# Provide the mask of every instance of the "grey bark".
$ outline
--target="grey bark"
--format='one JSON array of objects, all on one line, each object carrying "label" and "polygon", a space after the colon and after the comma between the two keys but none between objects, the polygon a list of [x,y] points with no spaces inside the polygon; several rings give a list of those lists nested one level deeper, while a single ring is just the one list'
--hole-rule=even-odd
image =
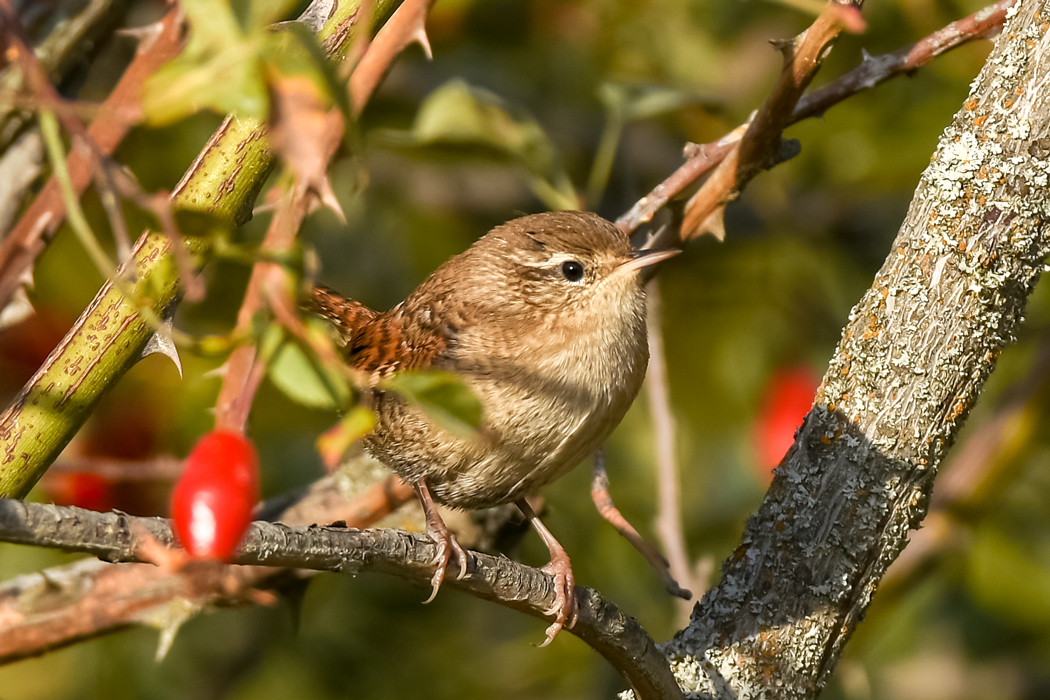
[{"label": "grey bark", "polygon": [[[259,521],[252,523],[231,563],[244,565],[301,568],[325,571],[384,573],[429,584],[437,556],[437,546],[426,536],[398,530],[360,530],[317,526],[297,527]],[[0,499],[0,541],[49,547],[87,553],[111,562],[140,562],[147,537],[168,547],[176,543],[169,522],[160,518],[146,518],[4,499]],[[571,632],[607,658],[641,698],[650,700],[683,698],[666,660],[642,626],[592,589],[576,587],[579,616]],[[447,578],[442,587],[468,591],[473,595],[540,618],[554,620],[546,611],[555,607],[554,577],[542,571],[505,558],[468,551],[468,571],[462,579]]]},{"label": "grey bark", "polygon": [[725,564],[722,580],[696,606],[689,626],[664,646],[683,688],[708,698],[813,698],[823,687],[885,572],[925,514],[937,468],[972,407],[1002,348],[1012,339],[1048,251],[1047,222],[1050,218],[1050,41],[1043,18],[1050,17],[1050,1],[1025,0],[1008,21],[967,100],[944,133],[929,168],[923,174],[906,219],[875,282],[853,310],[817,398],[758,513],[749,520],[741,544]]}]

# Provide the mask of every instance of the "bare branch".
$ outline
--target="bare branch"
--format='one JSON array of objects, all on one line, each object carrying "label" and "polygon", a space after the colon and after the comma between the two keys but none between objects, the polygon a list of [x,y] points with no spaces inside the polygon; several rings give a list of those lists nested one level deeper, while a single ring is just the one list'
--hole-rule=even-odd
[{"label": "bare branch", "polygon": [[[352,530],[322,527],[294,527],[256,521],[232,560],[238,565],[301,568],[325,571],[379,572],[427,584],[433,571],[438,547],[426,536],[394,530]],[[145,541],[143,533],[170,547],[174,540],[168,521],[157,518],[143,518],[10,500],[0,500],[0,540],[88,553],[113,562],[142,562],[140,551]],[[665,659],[642,626],[592,590],[576,587],[579,616],[571,632],[605,656],[629,682],[639,698],[666,699],[683,698]],[[554,619],[543,611],[551,609],[555,599],[554,578],[545,572],[502,558],[470,551],[467,576],[444,584],[544,620]]]},{"label": "bare branch", "polygon": [[[867,58],[864,63],[838,79],[799,100],[787,125],[824,113],[830,107],[861,91],[903,74],[908,74],[946,52],[975,40],[990,37],[1000,30],[1006,13],[1016,0],[1002,0],[960,20],[954,22],[928,36],[911,47],[887,55]],[[721,163],[739,142],[749,126],[748,121],[717,141],[704,145],[693,145],[686,150],[687,161],[618,219],[617,224],[630,234],[652,218],[656,212]]]},{"label": "bare branch", "polygon": [[[188,581],[181,574],[146,564],[105,564],[78,562],[69,566],[52,568],[39,575],[20,577],[0,586],[0,663],[6,663],[117,630],[129,625],[159,619],[177,597],[195,611],[212,606],[248,603],[241,593],[246,587],[263,585],[282,570],[260,567],[228,567],[203,582],[197,576]],[[259,517],[278,517],[289,525],[343,521],[355,527],[367,527],[384,519],[415,496],[411,488],[392,475],[383,479],[380,465],[363,462],[345,467],[356,475],[351,479],[348,470],[321,480],[291,501],[285,496],[265,503]],[[61,588],[61,598],[56,601],[45,594],[57,585]],[[398,524],[410,516],[398,515]],[[233,589],[227,584],[232,580],[238,584]],[[379,482],[369,484],[378,475]]]}]

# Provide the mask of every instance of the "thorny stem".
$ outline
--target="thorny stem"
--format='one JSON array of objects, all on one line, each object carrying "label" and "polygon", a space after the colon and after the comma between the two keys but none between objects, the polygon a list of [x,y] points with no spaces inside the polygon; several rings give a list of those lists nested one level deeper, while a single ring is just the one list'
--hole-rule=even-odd
[{"label": "thorny stem", "polygon": [[[154,329],[141,312],[115,284],[107,284],[26,386],[0,418],[0,495],[24,496],[80,426],[104,391],[137,362]],[[275,162],[266,143],[263,125],[250,120],[228,119],[216,132],[173,193],[173,207],[201,212],[222,225],[232,226],[245,221],[257,193]],[[146,232],[136,244],[132,260],[125,264],[123,272],[134,272],[133,297],[151,300],[150,313],[158,317],[178,299],[179,273],[170,251],[171,243],[163,233]],[[331,53],[337,53],[349,43],[356,20],[357,3],[345,1],[335,4],[321,35]],[[200,265],[210,256],[209,235],[188,238],[188,247]],[[376,4],[378,14],[389,10],[389,1]]]}]

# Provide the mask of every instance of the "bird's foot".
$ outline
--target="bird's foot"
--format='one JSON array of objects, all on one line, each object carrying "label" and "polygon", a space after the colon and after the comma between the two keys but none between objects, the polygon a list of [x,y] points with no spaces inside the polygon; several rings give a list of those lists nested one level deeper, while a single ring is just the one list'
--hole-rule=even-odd
[{"label": "bird's foot", "polygon": [[542,570],[554,577],[555,587],[555,603],[543,614],[555,616],[555,621],[546,629],[546,639],[539,647],[547,646],[562,629],[570,629],[575,625],[578,614],[575,592],[575,584],[570,559],[565,549],[545,526],[525,498],[517,500],[516,504],[535,529],[548,548],[551,558],[550,562]]},{"label": "bird's foot", "polygon": [[570,560],[564,548],[557,552],[551,551],[552,559],[542,570],[554,577],[555,585],[555,601],[551,608],[543,612],[547,615],[556,615],[555,620],[546,630],[546,640],[538,646],[543,647],[548,645],[562,629],[571,629],[576,623],[578,611],[575,593],[575,583]]},{"label": "bird's foot", "polygon": [[442,522],[442,531],[434,531],[428,525],[427,534],[438,545],[438,553],[433,562],[436,567],[431,579],[432,593],[423,604],[428,604],[434,600],[440,587],[443,582],[452,559],[459,559],[459,570],[456,576],[457,580],[464,578],[467,572],[467,556],[465,551],[456,539],[454,535]]},{"label": "bird's foot", "polygon": [[459,561],[459,570],[457,580],[464,578],[467,573],[467,554],[443,520],[425,482],[421,480],[413,484],[421,503],[424,512],[427,536],[438,546],[438,552],[432,563],[437,566],[431,579],[432,593],[423,604],[428,604],[434,600],[445,577],[453,556]]}]

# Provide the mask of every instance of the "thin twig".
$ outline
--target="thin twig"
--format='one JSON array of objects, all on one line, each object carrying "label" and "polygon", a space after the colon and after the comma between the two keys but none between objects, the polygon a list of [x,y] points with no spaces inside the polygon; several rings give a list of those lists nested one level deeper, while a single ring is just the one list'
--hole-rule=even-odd
[{"label": "thin twig", "polygon": [[[681,512],[679,470],[676,455],[676,426],[671,409],[666,362],[664,354],[661,300],[658,281],[654,279],[648,283],[647,291],[649,352],[650,358],[645,382],[650,414],[653,425],[657,467],[658,513],[656,520],[656,530],[667,556],[672,576],[692,590],[696,598],[702,597],[703,589],[695,579],[689,562]],[[678,607],[686,620],[692,608],[692,603],[684,601]]]},{"label": "thin twig", "polygon": [[862,0],[830,0],[825,9],[807,29],[793,40],[782,42],[779,47],[784,54],[785,63],[779,78],[770,95],[750,123],[740,142],[729,150],[719,165],[686,205],[679,234],[680,241],[685,242],[708,231],[720,238],[724,237],[723,217],[725,205],[736,196],[758,172],[778,162],[782,130],[790,124],[794,108],[818,70],[827,50],[842,30],[841,15],[842,8],[859,7]]},{"label": "thin twig", "polygon": [[359,115],[397,56],[412,43],[419,43],[423,48],[427,56],[431,57],[431,51],[425,30],[425,21],[430,7],[435,0],[405,0],[380,30],[358,63],[350,80],[349,88],[351,100],[351,111],[354,116]]},{"label": "thin twig", "polygon": [[[884,56],[869,57],[858,67],[800,100],[792,113],[789,124],[822,114],[832,106],[858,93],[899,75],[910,73],[948,51],[975,40],[987,38],[1000,31],[1007,11],[1017,0],[1000,0],[929,35],[912,46]],[[688,150],[686,162],[672,174],[636,203],[616,221],[627,233],[633,233],[638,227],[652,219],[656,212],[717,166],[740,140],[750,121],[716,141],[703,145],[692,145]]]},{"label": "thin twig", "polygon": [[[173,9],[155,25],[155,34],[140,43],[137,53],[114,89],[99,108],[96,118],[86,132],[100,154],[111,155],[130,129],[143,83],[159,66],[178,53],[182,44],[178,9]],[[65,209],[58,180],[53,177],[41,191],[0,246],[0,308],[4,308],[25,278],[25,274],[56,233],[65,217]],[[80,196],[91,181],[93,153],[77,140],[67,159],[73,188]]]}]

